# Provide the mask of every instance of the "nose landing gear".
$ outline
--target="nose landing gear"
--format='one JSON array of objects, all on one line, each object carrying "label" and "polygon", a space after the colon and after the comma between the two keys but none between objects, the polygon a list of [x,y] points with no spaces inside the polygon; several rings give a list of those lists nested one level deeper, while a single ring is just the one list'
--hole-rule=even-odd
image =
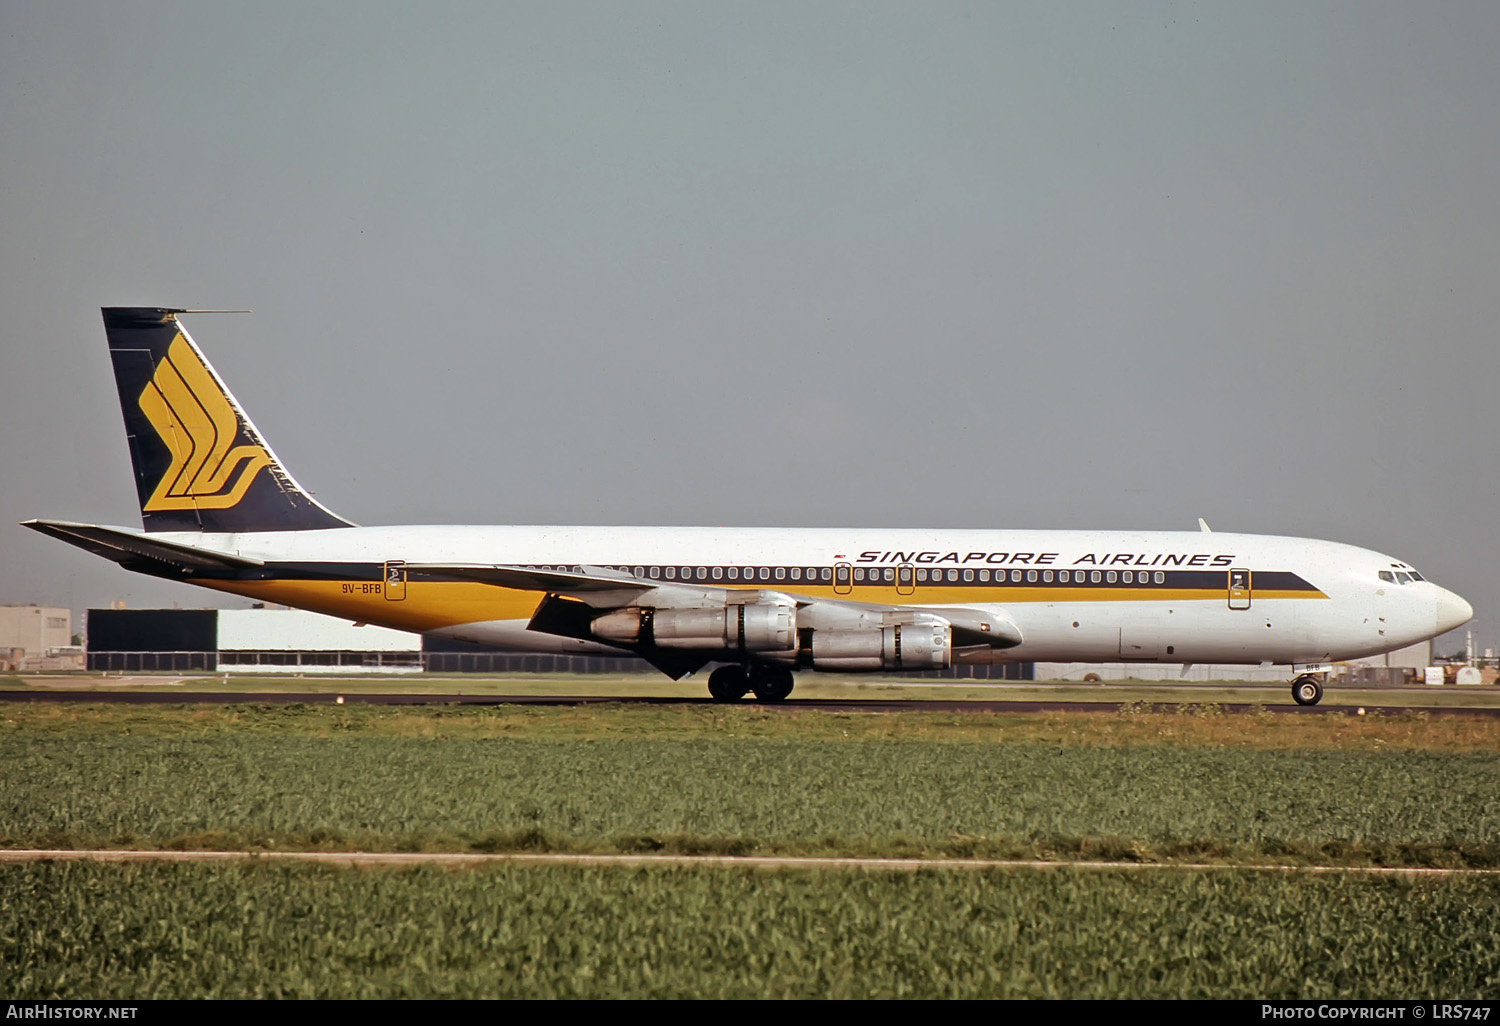
[{"label": "nose landing gear", "polygon": [[1296,704],[1304,706],[1317,705],[1323,696],[1323,684],[1317,677],[1311,674],[1302,674],[1294,679],[1292,683],[1292,695]]}]

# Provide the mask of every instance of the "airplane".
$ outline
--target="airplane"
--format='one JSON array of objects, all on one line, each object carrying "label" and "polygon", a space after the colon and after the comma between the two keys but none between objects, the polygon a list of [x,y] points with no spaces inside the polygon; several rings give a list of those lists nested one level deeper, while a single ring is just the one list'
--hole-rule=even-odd
[{"label": "airplane", "polygon": [[179,320],[185,309],[112,307],[102,310],[137,487],[144,529],[37,519],[23,525],[107,558],[135,572],[353,620],[524,652],[633,654],[676,680],[716,663],[706,683],[713,700],[781,702],[793,691],[795,669],[841,672],[921,671],[1014,661],[1285,664],[1291,666],[1293,699],[1302,706],[1320,702],[1330,662],[1386,653],[1444,633],[1472,619],[1471,605],[1395,558],[1342,543],[1286,537],[1197,531],[817,529],[511,526],[357,526],[326,509],[289,474]]}]

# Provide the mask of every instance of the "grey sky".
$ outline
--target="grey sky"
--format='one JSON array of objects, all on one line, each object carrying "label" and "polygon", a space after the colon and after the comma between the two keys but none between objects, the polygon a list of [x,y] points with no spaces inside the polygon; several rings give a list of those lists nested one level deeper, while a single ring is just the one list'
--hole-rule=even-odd
[{"label": "grey sky", "polygon": [[186,322],[292,472],[334,510],[360,523],[605,523],[1190,529],[1201,514],[1219,529],[1332,538],[1391,552],[1472,601],[1480,645],[1500,646],[1500,589],[1494,556],[1500,247],[1500,7],[1494,4],[496,3],[99,4],[9,1],[0,7],[0,547],[0,602],[212,604],[214,595],[143,578],[10,524],[32,516],[139,524],[98,311],[103,304],[254,308],[256,314]]}]

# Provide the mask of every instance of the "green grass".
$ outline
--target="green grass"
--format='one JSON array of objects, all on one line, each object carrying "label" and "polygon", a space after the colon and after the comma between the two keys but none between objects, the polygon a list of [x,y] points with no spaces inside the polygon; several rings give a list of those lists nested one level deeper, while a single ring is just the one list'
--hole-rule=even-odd
[{"label": "green grass", "polygon": [[[965,855],[1135,861],[1433,866],[1500,866],[1500,723],[1470,717],[1225,715],[1213,704],[1083,715],[823,713],[691,705],[659,707],[81,706],[44,703],[0,707],[0,846]],[[475,869],[351,870],[298,864],[0,864],[0,996],[11,998],[384,997],[934,997],[1486,998],[1499,984],[1500,877],[1396,878],[1246,870],[762,871],[742,867],[604,868],[499,865]]]},{"label": "green grass", "polygon": [[[7,847],[90,847],[497,851],[518,850],[767,853],[1291,861],[1397,865],[1500,866],[1500,766],[1488,721],[1386,720],[1145,714],[1031,718],[797,714],[753,710],[389,710],[321,707],[172,711],[29,707],[7,711],[0,729],[0,843]],[[1325,743],[1305,746],[1309,722],[1318,724]]]},{"label": "green grass", "polygon": [[499,867],[476,871],[408,870],[340,871],[301,866],[38,864],[0,867],[0,957],[6,998],[512,997],[943,998],[1174,998],[1257,999],[1488,998],[1500,983],[1500,950],[1493,942],[1493,924],[1500,915],[1500,884],[1491,879],[1412,880],[1173,870],[1140,874],[1059,870],[900,874],[852,871],[760,871],[737,868],[592,869],[572,867]]},{"label": "green grass", "polygon": [[305,704],[205,706],[84,705],[41,702],[0,706],[0,732],[81,738],[130,734],[154,737],[268,736],[474,739],[524,737],[535,740],[590,740],[625,737],[729,739],[749,737],[806,741],[941,741],[995,743],[1039,741],[1068,746],[1139,746],[1174,745],[1230,748],[1500,751],[1500,720],[1478,717],[1436,717],[1428,715],[1288,716],[1265,711],[1228,714],[1215,704],[1184,703],[1163,707],[1129,703],[1117,713],[1008,713],[905,710],[895,714],[762,707],[751,703],[729,706],[693,704],[655,706],[611,703],[576,706],[403,706]]}]

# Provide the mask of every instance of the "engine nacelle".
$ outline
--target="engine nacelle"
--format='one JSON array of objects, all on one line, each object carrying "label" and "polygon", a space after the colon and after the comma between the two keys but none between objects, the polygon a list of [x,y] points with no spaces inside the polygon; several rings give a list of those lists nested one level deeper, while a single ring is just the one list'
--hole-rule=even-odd
[{"label": "engine nacelle", "polygon": [[813,668],[827,670],[875,670],[884,669],[933,670],[949,667],[952,657],[952,627],[945,619],[917,613],[912,622],[847,630],[815,630],[812,635],[811,651]]},{"label": "engine nacelle", "polygon": [[645,639],[648,621],[651,639],[658,647],[703,650],[727,650],[764,653],[795,650],[797,637],[796,606],[789,603],[745,603],[710,609],[654,608],[629,607],[612,611],[591,621],[593,633],[602,639],[624,643],[636,643]]}]

